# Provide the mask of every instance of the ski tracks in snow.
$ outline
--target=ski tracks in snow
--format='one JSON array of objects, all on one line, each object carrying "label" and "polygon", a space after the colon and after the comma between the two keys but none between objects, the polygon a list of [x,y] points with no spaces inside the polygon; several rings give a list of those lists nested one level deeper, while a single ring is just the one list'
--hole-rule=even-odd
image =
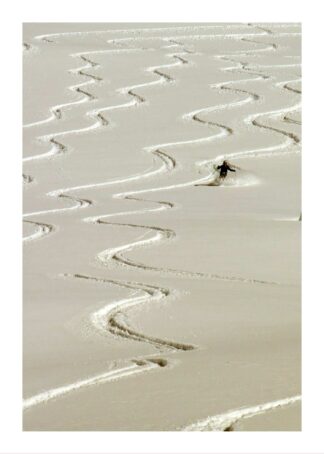
[{"label": "ski tracks in snow", "polygon": [[[154,166],[146,172],[108,181],[65,188],[50,191],[47,195],[54,197],[68,199],[74,205],[67,207],[24,214],[24,218],[85,208],[92,204],[93,200],[76,198],[70,193],[138,181],[151,180],[157,174],[170,173],[177,167],[178,163],[169,150],[186,145],[196,145],[223,139],[236,133],[232,126],[207,119],[209,113],[237,107],[247,103],[259,103],[261,98],[259,94],[241,87],[251,80],[259,79],[265,81],[271,79],[270,75],[265,73],[263,65],[251,65],[247,62],[233,60],[233,57],[247,56],[261,52],[275,52],[279,49],[276,43],[266,43],[255,40],[255,36],[276,36],[275,32],[267,28],[254,26],[260,33],[234,34],[233,39],[237,39],[253,45],[253,49],[215,57],[226,62],[233,62],[236,66],[221,68],[224,72],[243,72],[246,78],[239,80],[235,79],[211,85],[211,89],[231,92],[240,97],[235,102],[206,107],[184,114],[183,121],[191,121],[215,129],[214,133],[202,138],[152,145],[144,150],[153,156],[153,162],[160,161],[160,167]],[[179,184],[115,193],[114,198],[148,203],[152,203],[154,207],[116,213],[99,215],[85,218],[85,222],[101,225],[110,225],[143,230],[152,234],[148,239],[146,233],[133,242],[99,252],[97,258],[104,265],[113,263],[146,272],[150,271],[187,278],[210,279],[241,282],[249,284],[278,285],[279,283],[233,276],[226,276],[155,267],[132,260],[125,255],[129,251],[163,241],[173,240],[177,233],[161,226],[143,225],[106,220],[120,216],[160,211],[174,208],[174,204],[164,200],[159,201],[142,198],[143,194],[188,187],[210,179],[210,174],[205,177]],[[83,280],[100,285],[116,285],[131,290],[131,297],[108,303],[90,315],[92,325],[99,331],[130,340],[145,342],[165,352],[193,350],[197,346],[149,336],[136,330],[125,321],[124,311],[138,304],[160,302],[171,295],[173,291],[146,283],[120,281],[75,273],[70,275],[62,275],[63,278]],[[52,145],[50,150],[43,154],[25,158],[25,162],[35,161],[65,153],[64,136],[109,126],[109,119],[105,116],[110,110],[127,108],[146,103],[146,97],[140,93],[144,87],[173,83],[175,78],[167,72],[170,68],[181,65],[190,66],[190,56],[196,52],[179,40],[214,39],[218,36],[209,34],[202,37],[190,35],[163,37],[162,41],[167,43],[166,48],[180,47],[179,51],[166,55],[176,61],[171,63],[147,68],[146,71],[158,76],[156,80],[122,88],[119,92],[131,98],[127,102],[114,106],[109,106],[91,110],[86,114],[95,121],[91,126],[78,130],[72,130],[40,137]],[[168,366],[168,359],[153,356],[149,358],[132,359],[129,365],[44,392],[26,399],[23,404],[25,409],[83,388]],[[225,156],[235,159],[244,156],[270,155],[283,152],[299,145],[300,139],[296,134],[264,123],[264,119],[282,117],[283,122],[299,124],[287,115],[300,109],[300,102],[290,107],[247,116],[244,120],[246,124],[284,136],[284,141],[279,145],[234,153]],[[115,50],[82,52],[72,56],[83,60],[85,65],[72,71],[91,80],[68,88],[83,95],[76,101],[52,107],[48,118],[32,124],[24,125],[28,128],[53,121],[60,121],[64,115],[64,108],[93,101],[94,97],[89,90],[92,84],[100,83],[101,78],[87,71],[99,65],[91,57],[99,52],[137,52],[143,48],[120,48]],[[242,410],[235,410],[188,426],[185,430],[224,430],[240,419],[287,404],[301,398],[297,396]],[[27,242],[37,239],[54,231],[53,225],[28,220],[24,220],[37,226],[36,232],[23,240]],[[293,84],[300,79],[293,79],[277,85],[295,95],[301,92]],[[114,44],[153,38],[147,37],[125,37],[112,40]],[[199,162],[199,166],[210,168],[210,164],[224,158],[218,156],[215,160]],[[37,38],[44,41],[55,42],[59,34],[50,37],[46,35]],[[25,184],[32,182],[32,177],[24,175]],[[261,44],[263,48],[254,48]]]}]

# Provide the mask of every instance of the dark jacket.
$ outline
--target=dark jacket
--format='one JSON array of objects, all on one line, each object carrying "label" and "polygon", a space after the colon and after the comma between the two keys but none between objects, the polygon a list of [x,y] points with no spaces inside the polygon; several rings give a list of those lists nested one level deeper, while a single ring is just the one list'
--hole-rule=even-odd
[{"label": "dark jacket", "polygon": [[223,163],[223,164],[218,166],[217,169],[218,170],[220,170],[220,176],[222,177],[226,177],[228,170],[232,172],[235,172],[236,170],[231,168],[227,163]]}]

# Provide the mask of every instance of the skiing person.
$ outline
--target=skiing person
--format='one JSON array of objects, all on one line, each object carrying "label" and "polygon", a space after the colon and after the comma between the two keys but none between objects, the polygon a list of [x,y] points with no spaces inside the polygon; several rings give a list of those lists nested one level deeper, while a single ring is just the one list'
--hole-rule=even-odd
[{"label": "skiing person", "polygon": [[228,161],[224,160],[222,164],[220,165],[215,169],[220,171],[220,178],[223,179],[227,176],[227,174],[228,170],[232,172],[236,172],[236,170],[230,167]]},{"label": "skiing person", "polygon": [[[236,172],[236,170],[232,167],[234,167],[239,170],[239,167],[232,165],[230,165],[228,161],[224,160],[222,164],[217,166],[215,165],[213,166],[214,172],[214,180],[208,183],[199,183],[194,185],[197,186],[219,186],[225,178],[227,175],[228,170],[232,172]],[[219,171],[219,177],[217,174]]]}]

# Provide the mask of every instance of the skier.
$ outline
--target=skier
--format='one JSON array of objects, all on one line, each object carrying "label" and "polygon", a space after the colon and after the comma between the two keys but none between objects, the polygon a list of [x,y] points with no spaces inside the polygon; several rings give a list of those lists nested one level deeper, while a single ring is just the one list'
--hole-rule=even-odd
[{"label": "skier", "polygon": [[216,170],[219,170],[221,180],[222,179],[224,179],[227,175],[228,170],[232,172],[236,172],[236,170],[230,167],[228,161],[224,160],[222,164],[218,166],[217,166]]},{"label": "skier", "polygon": [[[208,183],[202,183],[194,185],[196,186],[219,186],[225,178],[227,175],[228,170],[232,172],[236,172],[236,170],[232,167],[237,167],[235,168],[239,169],[239,167],[233,166],[228,163],[228,161],[224,160],[222,164],[218,166],[215,165],[213,166],[215,174],[214,175],[214,180]],[[219,177],[217,174],[219,171]]]}]

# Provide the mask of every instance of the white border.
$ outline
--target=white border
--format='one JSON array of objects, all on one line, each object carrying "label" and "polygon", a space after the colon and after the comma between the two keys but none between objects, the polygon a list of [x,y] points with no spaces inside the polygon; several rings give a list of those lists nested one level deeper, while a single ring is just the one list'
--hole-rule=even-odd
[{"label": "white border", "polygon": [[[323,385],[324,381],[322,364],[323,326],[323,292],[321,288],[323,261],[323,206],[321,178],[323,165],[322,124],[321,101],[323,81],[323,60],[322,41],[323,15],[317,6],[322,3],[310,0],[301,7],[300,2],[287,0],[257,1],[227,1],[223,2],[200,0],[191,7],[188,0],[167,0],[159,1],[128,0],[83,2],[72,0],[57,0],[53,2],[27,0],[23,2],[11,1],[3,4],[1,29],[2,59],[1,77],[2,95],[1,122],[6,139],[2,141],[2,170],[1,174],[2,214],[1,230],[2,248],[2,289],[0,327],[1,342],[0,453],[151,453],[155,452],[166,453],[324,453],[324,438],[322,434]],[[304,87],[308,91],[303,103],[304,133],[303,151],[306,157],[303,161],[303,278],[303,433],[234,433],[230,435],[222,433],[149,433],[96,432],[22,433],[21,428],[21,262],[20,229],[21,179],[19,150],[21,150],[20,129],[21,106],[21,22],[119,22],[203,22],[303,22],[304,58]]]}]

